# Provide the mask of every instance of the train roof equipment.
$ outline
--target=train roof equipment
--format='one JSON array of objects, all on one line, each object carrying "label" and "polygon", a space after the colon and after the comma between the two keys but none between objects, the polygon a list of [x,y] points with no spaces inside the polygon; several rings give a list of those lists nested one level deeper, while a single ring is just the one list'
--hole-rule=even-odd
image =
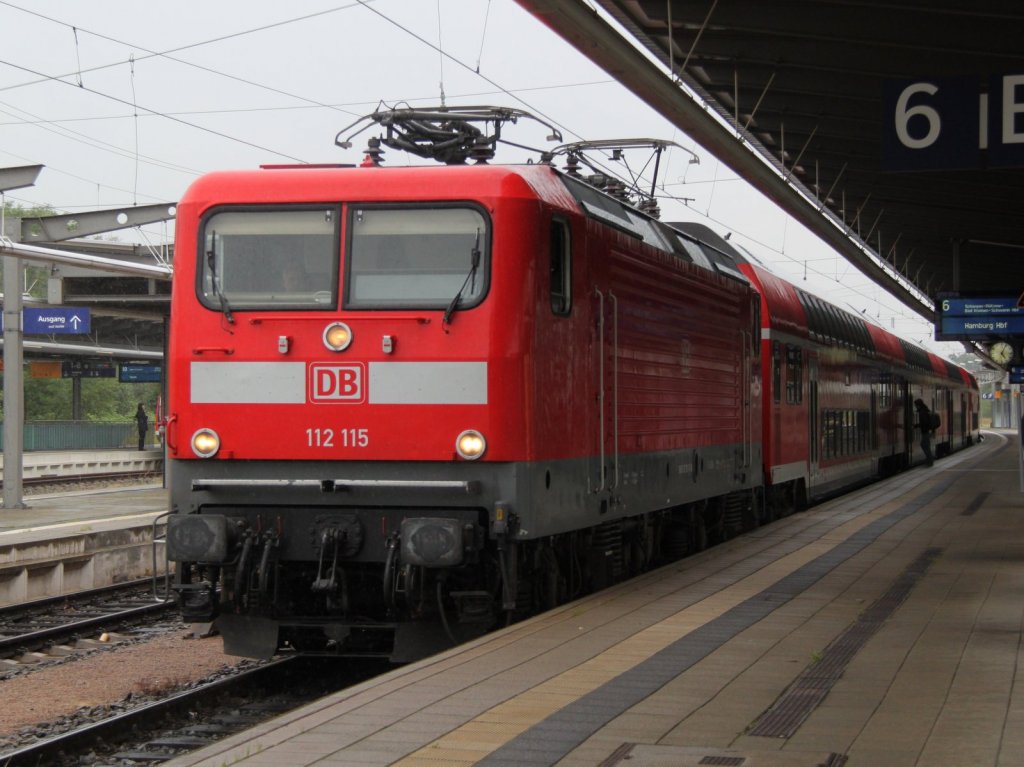
[{"label": "train roof equipment", "polygon": [[[449,165],[484,164],[493,159],[499,142],[538,153],[540,163],[553,164],[556,157],[565,156],[565,175],[577,178],[655,218],[659,217],[660,212],[656,197],[662,155],[667,149],[675,148],[690,155],[690,164],[700,164],[699,156],[673,141],[645,138],[589,140],[562,144],[548,151],[534,149],[502,139],[502,129],[506,123],[516,124],[520,119],[533,120],[549,130],[547,141],[562,141],[562,134],[554,125],[523,110],[493,106],[446,107],[442,106],[424,109],[391,107],[380,109],[355,121],[337,134],[335,144],[343,148],[351,148],[353,139],[376,124],[385,130],[382,134],[369,139],[365,152],[366,164],[378,166],[383,162],[383,146]],[[650,155],[635,173],[627,159],[626,153],[635,150],[648,150]],[[626,182],[608,169],[607,162],[621,162],[629,178]],[[644,175],[653,162],[648,188]],[[581,173],[581,167],[589,170],[590,174]]]},{"label": "train roof equipment", "polygon": [[562,141],[561,132],[551,124],[523,110],[492,106],[440,107],[426,109],[392,107],[378,110],[355,121],[337,134],[335,144],[343,148],[351,148],[353,138],[376,124],[386,130],[382,136],[369,139],[366,155],[374,165],[381,164],[383,151],[381,145],[451,165],[460,165],[472,160],[478,164],[483,164],[494,158],[496,144],[501,140],[502,127],[507,123],[515,123],[520,119],[529,119],[538,122],[550,130],[549,141]]}]

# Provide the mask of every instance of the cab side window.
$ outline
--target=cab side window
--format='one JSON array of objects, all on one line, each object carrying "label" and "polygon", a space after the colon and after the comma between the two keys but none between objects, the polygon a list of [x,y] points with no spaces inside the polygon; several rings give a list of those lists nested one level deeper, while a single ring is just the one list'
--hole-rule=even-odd
[{"label": "cab side window", "polygon": [[550,261],[549,272],[550,300],[552,312],[559,316],[568,316],[571,311],[571,242],[570,229],[567,221],[556,218],[552,220],[550,232]]}]

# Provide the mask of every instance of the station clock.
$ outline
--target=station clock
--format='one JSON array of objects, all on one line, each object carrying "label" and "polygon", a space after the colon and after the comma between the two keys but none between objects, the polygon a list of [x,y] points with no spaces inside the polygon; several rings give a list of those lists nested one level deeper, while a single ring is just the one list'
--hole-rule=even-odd
[{"label": "station clock", "polygon": [[1014,349],[1010,344],[1004,341],[994,342],[990,347],[989,353],[993,361],[1001,365],[1007,365],[1014,357]]}]

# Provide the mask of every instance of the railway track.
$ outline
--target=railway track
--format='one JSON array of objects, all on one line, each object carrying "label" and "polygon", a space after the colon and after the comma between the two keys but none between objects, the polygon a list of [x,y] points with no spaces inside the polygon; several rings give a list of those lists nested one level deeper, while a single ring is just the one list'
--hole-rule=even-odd
[{"label": "railway track", "polygon": [[70,648],[67,644],[87,634],[95,634],[99,631],[111,633],[130,625],[152,620],[153,616],[172,612],[175,602],[157,597],[152,578],[127,584],[121,584],[69,595],[47,598],[0,609],[0,658],[16,659],[28,656],[28,662],[37,662],[48,648],[60,647],[58,654],[65,655]]},{"label": "railway track", "polygon": [[347,663],[336,659],[289,657],[264,662],[184,691],[179,691],[42,741],[0,754],[0,762],[7,767],[49,765],[56,767],[153,765],[202,747],[304,704],[332,691],[352,685],[383,672],[389,667],[384,661]]},{"label": "railway track", "polygon": [[[51,475],[35,477],[26,477],[21,481],[26,494],[37,494],[51,492],[64,492],[98,486],[141,483],[149,481],[158,481],[163,477],[160,471],[141,470],[139,471],[119,471],[98,473],[64,474],[59,476]],[[3,488],[3,481],[0,477],[0,488]]]},{"label": "railway track", "polygon": [[[0,757],[3,766],[30,765],[79,766],[156,764],[240,731],[332,691],[356,683],[391,668],[384,660],[351,662],[336,659],[287,656],[268,662],[246,662],[237,667],[220,669],[203,682],[186,683],[167,690],[145,690],[113,705],[79,710],[73,720],[42,725],[35,734],[22,736],[22,743],[50,730],[40,741],[10,746]],[[154,620],[181,628],[172,600],[158,600],[152,578],[64,597],[49,598],[0,609],[0,656],[10,664],[2,676],[29,673],[41,663],[66,661],[69,653],[86,652],[115,643],[118,638],[136,639],[141,631],[149,631]],[[103,632],[112,637],[109,644],[94,639]]]}]

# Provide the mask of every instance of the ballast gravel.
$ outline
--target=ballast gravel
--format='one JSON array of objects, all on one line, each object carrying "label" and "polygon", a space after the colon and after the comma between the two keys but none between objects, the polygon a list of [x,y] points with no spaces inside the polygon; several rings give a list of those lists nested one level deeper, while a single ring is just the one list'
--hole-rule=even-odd
[{"label": "ballast gravel", "polygon": [[249,663],[244,659],[223,654],[221,637],[193,638],[183,626],[179,631],[69,657],[60,661],[43,663],[38,667],[0,681],[0,697],[5,703],[0,709],[0,753],[34,740],[51,735],[128,708],[136,701],[150,699]]}]

